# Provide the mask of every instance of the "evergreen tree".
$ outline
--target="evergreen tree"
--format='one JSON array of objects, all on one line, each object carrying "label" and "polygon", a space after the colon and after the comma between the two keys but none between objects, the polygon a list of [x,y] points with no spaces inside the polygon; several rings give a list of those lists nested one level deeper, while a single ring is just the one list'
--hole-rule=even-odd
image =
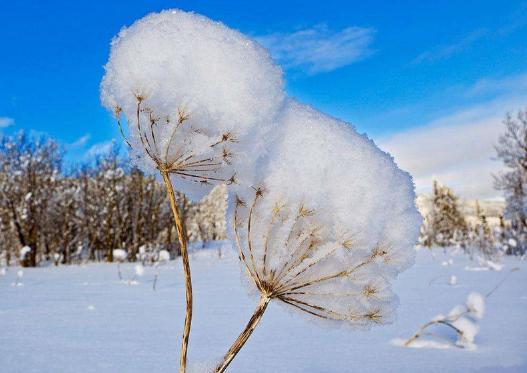
[{"label": "evergreen tree", "polygon": [[454,245],[465,246],[466,239],[468,230],[466,222],[458,206],[458,199],[451,189],[446,186],[441,185],[434,179],[433,188],[433,194],[431,206],[425,219],[421,231],[421,236],[420,241],[422,245],[430,247],[435,245],[443,247]]},{"label": "evergreen tree", "polygon": [[472,243],[476,246],[486,259],[490,259],[494,252],[494,240],[493,233],[488,223],[486,216],[481,209],[478,201],[476,201],[476,213],[478,220],[476,224],[473,229],[473,234]]}]

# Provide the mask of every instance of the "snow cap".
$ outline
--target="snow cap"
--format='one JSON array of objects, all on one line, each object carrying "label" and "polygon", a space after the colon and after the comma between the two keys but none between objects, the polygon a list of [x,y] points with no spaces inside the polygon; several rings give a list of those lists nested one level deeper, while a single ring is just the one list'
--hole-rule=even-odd
[{"label": "snow cap", "polygon": [[[268,133],[275,125],[275,117],[284,99],[282,72],[272,61],[267,51],[241,33],[203,16],[178,10],[169,10],[158,13],[151,13],[127,28],[123,28],[112,42],[110,58],[105,67],[106,73],[101,84],[101,99],[104,106],[112,112],[121,111],[128,122],[129,139],[143,168],[149,169],[154,165],[143,152],[141,136],[141,131],[152,146],[158,148],[161,157],[170,162],[192,154],[194,162],[211,157],[217,153],[224,154],[222,167],[206,174],[210,177],[228,179],[234,174],[241,180],[245,177],[244,167],[249,163],[253,155],[259,153]],[[211,189],[202,179],[180,174],[172,177],[176,189],[184,192],[193,200],[199,199]],[[137,119],[138,97],[141,101],[139,116],[145,131],[137,130]],[[152,119],[157,121],[151,134],[150,125]],[[186,117],[183,124],[178,121]]]}]

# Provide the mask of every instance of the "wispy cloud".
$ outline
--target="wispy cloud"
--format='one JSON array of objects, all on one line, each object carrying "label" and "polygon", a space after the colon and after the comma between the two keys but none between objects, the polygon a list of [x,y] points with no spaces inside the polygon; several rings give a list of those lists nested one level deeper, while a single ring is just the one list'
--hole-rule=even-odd
[{"label": "wispy cloud", "polygon": [[89,134],[85,134],[77,139],[71,143],[67,144],[67,148],[70,149],[72,149],[81,148],[85,146],[91,138],[91,135]]},{"label": "wispy cloud", "polygon": [[106,141],[97,143],[92,145],[88,150],[85,155],[85,158],[88,159],[96,157],[103,154],[107,153],[111,150],[114,145],[114,140],[109,140],[111,141]]},{"label": "wispy cloud", "polygon": [[486,36],[489,32],[485,29],[478,29],[449,44],[439,46],[428,51],[423,52],[414,59],[413,63],[418,64],[424,62],[432,62],[438,60],[446,59],[455,54],[462,52],[472,44]]},{"label": "wispy cloud", "polygon": [[0,117],[0,128],[5,128],[14,125],[15,122],[13,118],[7,117]]},{"label": "wispy cloud", "polygon": [[331,71],[341,67],[349,65],[366,57],[372,53],[371,46],[375,32],[372,28],[348,27],[337,31],[329,29],[326,25],[321,24],[310,28],[290,33],[273,33],[256,38],[259,42],[270,50],[272,55],[287,68],[301,67],[311,74]]},{"label": "wispy cloud", "polygon": [[[492,99],[467,106],[452,113],[436,119],[422,126],[395,134],[378,142],[381,147],[392,154],[399,165],[413,175],[418,193],[431,193],[432,179],[436,178],[441,182],[451,186],[455,191],[465,198],[495,199],[500,197],[500,193],[494,190],[492,174],[500,171],[503,167],[501,163],[494,159],[495,155],[494,145],[504,129],[502,121],[506,112],[515,112],[527,106],[527,92],[520,92],[516,95],[507,92]],[[486,80],[482,80],[467,88],[467,92],[485,92],[494,86],[486,87]],[[512,91],[516,85],[512,83],[515,78],[509,77],[494,83],[502,89],[508,85]],[[525,76],[514,77],[521,82]]]}]

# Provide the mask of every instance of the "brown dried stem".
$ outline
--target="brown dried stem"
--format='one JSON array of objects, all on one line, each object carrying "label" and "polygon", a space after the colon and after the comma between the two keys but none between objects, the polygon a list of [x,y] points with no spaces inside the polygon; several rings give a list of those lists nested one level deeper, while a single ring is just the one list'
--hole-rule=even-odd
[{"label": "brown dried stem", "polygon": [[[377,245],[363,261],[353,267],[310,279],[300,279],[311,269],[325,260],[341,248],[347,250],[351,248],[350,240],[336,245],[326,252],[322,252],[318,258],[312,258],[312,254],[321,248],[321,244],[318,233],[319,227],[304,219],[313,215],[313,211],[307,209],[301,205],[292,221],[284,241],[277,238],[274,241],[271,237],[275,224],[283,224],[284,222],[279,215],[284,205],[276,204],[270,213],[270,222],[266,229],[266,233],[262,235],[263,245],[262,258],[255,258],[253,235],[253,228],[259,215],[256,211],[259,200],[263,198],[263,192],[262,188],[257,188],[254,200],[249,207],[237,196],[234,214],[234,233],[240,261],[260,292],[260,300],[248,324],[224,356],[223,361],[216,367],[215,372],[223,372],[229,365],[248,339],[260,321],[270,300],[276,299],[310,315],[325,319],[357,321],[364,321],[376,323],[381,323],[383,316],[379,309],[373,308],[365,312],[343,312],[326,307],[310,300],[297,298],[309,294],[320,295],[306,291],[294,291],[338,278],[351,276],[355,271],[373,262],[375,258],[386,254],[386,250],[381,250],[381,246]],[[274,253],[273,246],[278,243],[289,252],[288,258],[275,269],[269,268],[269,257]],[[239,208],[249,208],[244,221],[240,221]],[[240,235],[240,229],[244,229],[246,234]],[[359,297],[362,293],[348,294]]]},{"label": "brown dried stem", "polygon": [[180,360],[180,373],[184,373],[186,368],[187,351],[191,325],[192,315],[192,309],[193,301],[192,290],[191,271],[189,261],[187,246],[187,236],[175,198],[174,190],[168,172],[161,172],[166,188],[177,230],[180,246],[180,251],[182,259],[185,279],[186,299],[186,310],[182,341]]},{"label": "brown dried stem", "polygon": [[[208,174],[218,171],[222,165],[229,162],[232,154],[228,149],[224,148],[214,156],[198,160],[193,153],[188,151],[185,147],[191,142],[190,135],[184,138],[182,144],[175,151],[176,156],[174,160],[169,160],[170,152],[176,137],[177,130],[186,122],[189,117],[183,110],[178,109],[178,119],[170,135],[166,148],[163,152],[159,149],[156,137],[156,128],[161,117],[156,116],[152,109],[143,105],[145,97],[138,93],[136,97],[137,103],[135,113],[137,135],[144,151],[153,162],[163,178],[174,219],[178,235],[185,279],[186,297],[186,311],[180,357],[180,373],[184,373],[186,369],[187,354],[192,316],[192,288],[191,273],[188,254],[186,229],[177,205],[173,185],[169,175],[178,175],[180,178],[203,184],[208,184],[212,181],[235,183],[234,175],[227,180]],[[127,145],[132,149],[132,145],[125,136],[120,120],[122,109],[117,105],[115,112],[120,132]],[[216,142],[210,146],[214,147],[222,143],[238,141],[231,132],[227,132]],[[149,129],[144,130],[141,120],[141,113],[148,113]],[[170,120],[167,116],[166,125],[170,125]]]},{"label": "brown dried stem", "polygon": [[268,296],[262,295],[258,304],[253,314],[245,328],[235,341],[231,347],[225,355],[223,361],[216,367],[215,372],[219,373],[224,372],[229,365],[244,345],[255,329],[260,321],[271,299]]}]

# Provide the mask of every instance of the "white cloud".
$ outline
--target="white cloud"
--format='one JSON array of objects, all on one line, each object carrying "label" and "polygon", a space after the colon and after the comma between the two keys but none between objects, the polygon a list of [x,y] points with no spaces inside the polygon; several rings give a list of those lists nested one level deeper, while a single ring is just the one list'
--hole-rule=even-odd
[{"label": "white cloud", "polygon": [[484,37],[488,34],[488,31],[484,29],[479,29],[472,32],[458,40],[450,44],[444,45],[439,46],[428,51],[426,51],[417,56],[413,62],[417,64],[423,62],[429,62],[438,60],[445,59],[457,53],[461,52],[467,48],[472,44]]},{"label": "white cloud", "polygon": [[13,118],[7,117],[0,117],[0,128],[5,128],[10,126],[14,124],[15,122]]},{"label": "white cloud", "polygon": [[91,136],[90,134],[86,134],[77,139],[73,142],[67,145],[68,148],[71,149],[79,148],[84,147],[91,138]]},{"label": "white cloud", "polygon": [[305,67],[310,74],[331,71],[353,63],[367,56],[372,53],[370,46],[375,32],[372,28],[348,27],[338,31],[330,30],[326,25],[317,25],[312,28],[305,29],[291,33],[275,33],[255,38],[270,50],[272,55],[287,68],[296,67]]},{"label": "white cloud", "polygon": [[112,140],[110,141],[106,141],[94,144],[88,150],[85,155],[85,158],[91,158],[108,153],[112,148],[114,145],[114,141]]},{"label": "white cloud", "polygon": [[[493,99],[469,106],[419,127],[397,133],[378,142],[381,147],[392,154],[399,165],[413,175],[418,193],[430,193],[433,178],[453,188],[455,192],[465,198],[495,199],[500,197],[500,193],[493,188],[492,174],[501,170],[503,166],[499,161],[494,160],[495,154],[494,146],[504,129],[502,122],[506,112],[515,112],[527,106],[527,94],[521,91],[516,95],[508,93]],[[516,85],[511,83],[513,78],[509,77],[489,86],[489,90],[509,86],[513,89]],[[485,86],[482,80],[466,91],[484,93],[481,88]],[[522,80],[525,76],[516,76],[517,80]]]}]

